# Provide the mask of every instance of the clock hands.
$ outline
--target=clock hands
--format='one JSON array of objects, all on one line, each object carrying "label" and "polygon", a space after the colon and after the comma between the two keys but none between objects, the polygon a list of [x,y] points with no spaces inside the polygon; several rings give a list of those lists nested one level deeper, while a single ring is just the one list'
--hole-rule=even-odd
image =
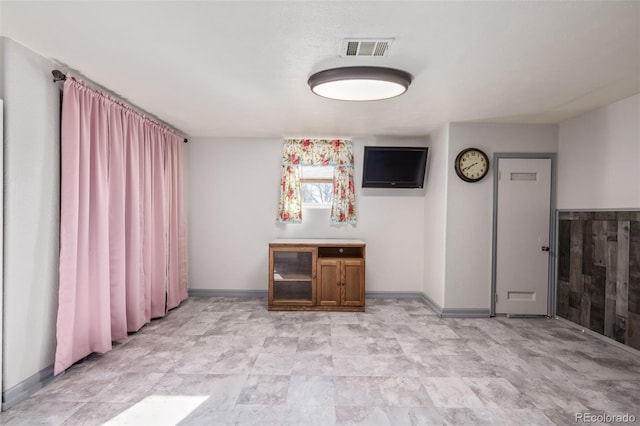
[{"label": "clock hands", "polygon": [[479,163],[476,162],[468,166],[461,169],[463,171],[465,171],[471,168],[477,164]]}]

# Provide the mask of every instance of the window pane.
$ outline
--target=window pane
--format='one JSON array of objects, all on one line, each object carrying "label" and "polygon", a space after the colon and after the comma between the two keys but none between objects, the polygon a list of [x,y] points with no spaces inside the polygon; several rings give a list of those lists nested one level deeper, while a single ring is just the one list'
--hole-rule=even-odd
[{"label": "window pane", "polygon": [[301,182],[302,204],[330,205],[332,201],[333,183],[333,176],[334,170],[333,166],[301,166]]},{"label": "window pane", "polygon": [[333,185],[332,183],[307,183],[303,182],[301,185],[302,203],[307,204],[331,204],[332,201]]}]

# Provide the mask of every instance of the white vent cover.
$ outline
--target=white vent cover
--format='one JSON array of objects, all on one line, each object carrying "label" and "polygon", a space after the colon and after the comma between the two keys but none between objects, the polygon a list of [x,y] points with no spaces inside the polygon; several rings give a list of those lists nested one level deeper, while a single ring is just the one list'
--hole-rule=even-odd
[{"label": "white vent cover", "polygon": [[359,56],[370,57],[387,56],[390,46],[394,39],[393,38],[383,39],[359,39],[345,38],[342,43],[342,57],[354,57]]}]

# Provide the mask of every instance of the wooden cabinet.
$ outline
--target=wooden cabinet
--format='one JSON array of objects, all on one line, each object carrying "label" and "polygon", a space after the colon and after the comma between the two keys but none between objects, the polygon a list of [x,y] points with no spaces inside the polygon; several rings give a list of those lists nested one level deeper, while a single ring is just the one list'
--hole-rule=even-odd
[{"label": "wooden cabinet", "polygon": [[304,240],[274,240],[269,245],[269,310],[325,310],[364,311],[365,303],[365,243],[358,240]]}]

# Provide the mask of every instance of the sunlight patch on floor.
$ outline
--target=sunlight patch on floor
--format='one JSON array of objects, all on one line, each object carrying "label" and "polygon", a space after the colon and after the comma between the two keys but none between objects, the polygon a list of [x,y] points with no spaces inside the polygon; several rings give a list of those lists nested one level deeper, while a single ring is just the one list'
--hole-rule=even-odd
[{"label": "sunlight patch on floor", "polygon": [[151,395],[118,415],[103,425],[106,426],[137,426],[141,425],[156,426],[175,426],[186,417],[208,398],[208,396],[199,396]]}]

